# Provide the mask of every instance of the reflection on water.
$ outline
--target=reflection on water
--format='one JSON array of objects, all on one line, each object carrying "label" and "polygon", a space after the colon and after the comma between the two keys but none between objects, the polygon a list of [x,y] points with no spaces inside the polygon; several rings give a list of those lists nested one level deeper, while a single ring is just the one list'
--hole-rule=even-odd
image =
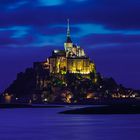
[{"label": "reflection on water", "polygon": [[47,108],[37,109],[33,108],[35,109],[1,109],[0,112],[0,140],[119,140],[123,139],[132,140],[139,140],[140,134],[139,132],[140,128],[140,115],[68,115],[58,114],[56,113],[65,109],[63,108]]}]

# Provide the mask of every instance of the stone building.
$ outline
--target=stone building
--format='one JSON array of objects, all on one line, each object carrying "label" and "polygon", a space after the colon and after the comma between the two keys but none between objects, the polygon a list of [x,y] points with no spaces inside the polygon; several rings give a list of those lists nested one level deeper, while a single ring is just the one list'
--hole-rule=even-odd
[{"label": "stone building", "polygon": [[64,44],[64,50],[55,50],[52,52],[52,56],[49,57],[49,67],[50,73],[55,73],[66,74],[67,72],[72,73],[89,74],[96,71],[95,69],[95,65],[89,58],[85,53],[83,48],[74,44],[73,43],[71,39],[70,32],[70,28],[69,21],[68,19],[67,31],[67,35],[66,42]]}]

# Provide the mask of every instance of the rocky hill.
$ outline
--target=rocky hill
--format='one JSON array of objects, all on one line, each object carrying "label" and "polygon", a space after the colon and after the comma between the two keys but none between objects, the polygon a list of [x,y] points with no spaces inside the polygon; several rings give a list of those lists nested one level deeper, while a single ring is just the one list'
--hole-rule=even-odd
[{"label": "rocky hill", "polygon": [[70,73],[64,74],[51,74],[49,71],[42,68],[40,69],[31,68],[27,68],[25,72],[22,72],[18,74],[16,79],[2,94],[0,98],[2,103],[83,103],[81,102],[87,103],[91,103],[99,100],[110,99],[134,99],[139,97],[139,91],[134,91],[136,90],[126,88],[121,85],[117,84],[113,78],[103,78],[98,72],[96,75],[96,79],[94,73],[88,74],[89,75],[75,74]]}]

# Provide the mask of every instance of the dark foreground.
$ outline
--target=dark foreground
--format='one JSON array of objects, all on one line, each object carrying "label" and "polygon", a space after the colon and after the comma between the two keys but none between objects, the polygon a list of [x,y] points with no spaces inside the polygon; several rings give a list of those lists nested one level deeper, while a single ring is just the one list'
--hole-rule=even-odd
[{"label": "dark foreground", "polygon": [[106,106],[99,106],[89,107],[76,109],[64,111],[59,113],[62,114],[140,114],[140,106],[130,105],[108,105]]}]

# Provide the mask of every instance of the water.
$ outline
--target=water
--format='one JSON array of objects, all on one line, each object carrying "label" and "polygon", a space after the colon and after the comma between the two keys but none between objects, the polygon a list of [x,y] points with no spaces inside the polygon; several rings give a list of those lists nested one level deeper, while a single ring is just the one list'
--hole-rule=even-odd
[{"label": "water", "polygon": [[124,139],[129,140],[140,140],[140,115],[68,115],[58,114],[57,112],[64,110],[64,108],[44,108],[40,109],[35,108],[33,109],[1,109],[0,112],[0,140],[120,140]]}]

